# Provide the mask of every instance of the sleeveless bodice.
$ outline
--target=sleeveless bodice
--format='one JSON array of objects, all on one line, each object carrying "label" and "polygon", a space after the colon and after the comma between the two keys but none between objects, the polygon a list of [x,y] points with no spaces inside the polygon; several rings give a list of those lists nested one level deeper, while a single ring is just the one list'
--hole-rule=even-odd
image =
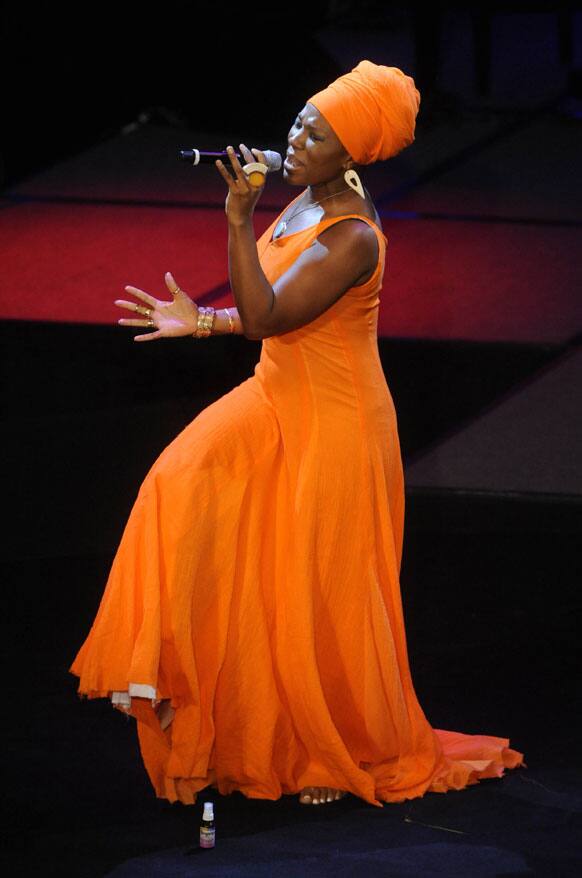
[{"label": "sleeveless bodice", "polygon": [[343,220],[354,218],[366,222],[377,234],[379,249],[377,268],[366,282],[350,288],[316,319],[297,329],[263,339],[260,359],[255,368],[255,375],[265,395],[274,406],[289,449],[298,452],[290,459],[297,460],[300,446],[310,443],[315,424],[335,433],[353,429],[358,436],[365,436],[368,443],[385,443],[387,434],[392,435],[395,416],[393,401],[385,379],[379,355],[377,338],[379,298],[384,272],[387,240],[381,229],[369,218],[354,213],[326,218],[306,228],[273,240],[272,233],[282,215],[280,214],[257,241],[260,263],[269,282],[273,285],[322,231]]}]

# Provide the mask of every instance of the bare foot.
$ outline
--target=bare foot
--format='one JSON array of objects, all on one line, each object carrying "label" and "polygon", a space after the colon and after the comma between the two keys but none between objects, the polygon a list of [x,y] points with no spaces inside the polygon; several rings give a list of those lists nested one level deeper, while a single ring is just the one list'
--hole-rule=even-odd
[{"label": "bare foot", "polygon": [[164,730],[169,726],[173,719],[175,714],[175,709],[172,707],[170,699],[165,699],[160,702],[155,709],[157,715],[161,725],[161,729]]},{"label": "bare foot", "polygon": [[341,798],[346,795],[346,791],[332,788],[322,787],[306,787],[301,790],[299,800],[301,804],[317,804],[330,802]]}]

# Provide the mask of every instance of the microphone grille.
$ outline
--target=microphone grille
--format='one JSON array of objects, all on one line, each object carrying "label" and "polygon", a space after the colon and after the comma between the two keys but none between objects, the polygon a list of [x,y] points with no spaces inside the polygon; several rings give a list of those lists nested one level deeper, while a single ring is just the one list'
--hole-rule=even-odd
[{"label": "microphone grille", "polygon": [[282,156],[278,153],[274,151],[270,150],[263,150],[267,165],[270,171],[277,171],[281,168],[282,164]]}]

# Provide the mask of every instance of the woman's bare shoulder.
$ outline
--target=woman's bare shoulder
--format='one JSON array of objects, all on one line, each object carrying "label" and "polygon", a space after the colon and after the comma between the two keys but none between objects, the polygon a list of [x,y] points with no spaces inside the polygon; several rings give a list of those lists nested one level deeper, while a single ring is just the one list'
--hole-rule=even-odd
[{"label": "woman's bare shoulder", "polygon": [[367,199],[363,200],[360,195],[349,193],[347,197],[338,201],[335,205],[328,205],[324,213],[323,219],[334,218],[344,216],[351,214],[361,215],[371,220],[382,229],[380,218],[373,201],[367,190],[365,189]]},{"label": "woman's bare shoulder", "polygon": [[353,254],[361,270],[360,276],[374,269],[377,263],[379,255],[378,233],[367,223],[360,220],[355,216],[347,216],[340,221],[329,225],[318,234],[317,240],[325,245],[328,252],[336,254],[341,258],[348,258],[348,254]]}]

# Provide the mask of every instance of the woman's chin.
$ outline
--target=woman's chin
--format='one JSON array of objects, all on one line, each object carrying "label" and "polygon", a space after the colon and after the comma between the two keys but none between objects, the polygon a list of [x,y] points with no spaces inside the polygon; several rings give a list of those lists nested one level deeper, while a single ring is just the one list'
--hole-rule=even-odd
[{"label": "woman's chin", "polygon": [[299,169],[293,169],[289,170],[285,167],[283,167],[283,180],[290,185],[300,186],[305,184],[301,180],[297,179],[298,175],[296,172]]}]

